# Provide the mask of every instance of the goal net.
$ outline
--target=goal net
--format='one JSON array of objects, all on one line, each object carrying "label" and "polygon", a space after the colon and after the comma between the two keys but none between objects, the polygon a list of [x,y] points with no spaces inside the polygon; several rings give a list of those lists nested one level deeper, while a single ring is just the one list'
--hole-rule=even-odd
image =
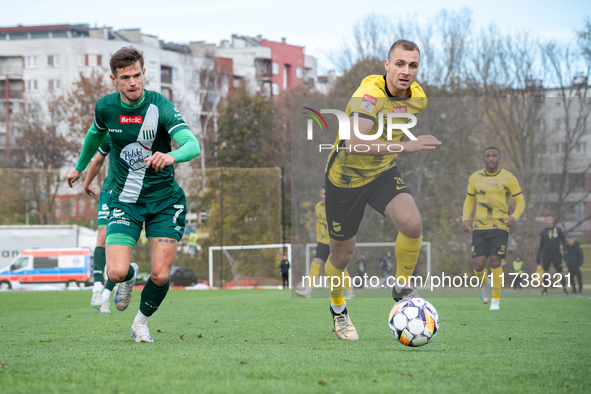
[{"label": "goal net", "polygon": [[[396,262],[394,249],[396,244],[395,242],[377,242],[373,243],[357,243],[348,268],[349,273],[352,277],[357,275],[357,268],[356,263],[362,254],[366,256],[367,266],[366,272],[368,276],[373,276],[384,277],[383,271],[380,267],[380,260],[389,252],[391,252],[393,265],[396,267]],[[431,242],[422,242],[422,245],[417,264],[412,275],[420,276],[424,279],[430,278],[431,268]],[[307,243],[305,252],[306,264],[305,268],[306,276],[309,276],[310,269],[310,265],[315,253],[316,243]],[[323,266],[319,275],[324,275]],[[423,287],[428,286],[425,281]],[[300,281],[297,285],[301,286]]]},{"label": "goal net", "polygon": [[[209,282],[212,287],[217,288],[279,288],[282,284],[280,265],[284,251],[291,266],[291,244],[268,244],[266,245],[209,246]],[[290,265],[289,287],[291,290],[291,267]]]}]

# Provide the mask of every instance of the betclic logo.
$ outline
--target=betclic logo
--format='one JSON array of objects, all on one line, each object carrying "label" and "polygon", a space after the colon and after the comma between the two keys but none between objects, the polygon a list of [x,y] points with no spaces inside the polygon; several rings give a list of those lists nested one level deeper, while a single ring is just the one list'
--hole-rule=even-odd
[{"label": "betclic logo", "polygon": [[143,123],[143,119],[142,116],[128,116],[120,115],[120,123],[123,124],[141,124]]}]

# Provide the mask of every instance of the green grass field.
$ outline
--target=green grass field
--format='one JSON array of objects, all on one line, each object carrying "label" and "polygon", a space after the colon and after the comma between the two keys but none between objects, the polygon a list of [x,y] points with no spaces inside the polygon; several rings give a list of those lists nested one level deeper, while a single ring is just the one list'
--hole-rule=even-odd
[{"label": "green grass field", "polygon": [[559,296],[505,299],[500,312],[492,312],[476,298],[428,298],[438,310],[441,321],[440,332],[430,344],[420,348],[407,348],[396,342],[390,333],[386,321],[394,301],[384,298],[357,298],[348,301],[348,309],[360,336],[359,342],[342,342],[333,334],[327,299],[292,299],[289,291],[193,291],[171,290],[160,309],[148,323],[155,343],[135,343],[130,334],[130,325],[136,313],[140,294],[136,290],[128,311],[103,315],[90,308],[90,291],[20,292],[0,292],[0,392],[102,392],[106,393],[231,392],[363,393],[380,392],[473,392],[536,393],[589,392],[591,385],[591,299]]}]

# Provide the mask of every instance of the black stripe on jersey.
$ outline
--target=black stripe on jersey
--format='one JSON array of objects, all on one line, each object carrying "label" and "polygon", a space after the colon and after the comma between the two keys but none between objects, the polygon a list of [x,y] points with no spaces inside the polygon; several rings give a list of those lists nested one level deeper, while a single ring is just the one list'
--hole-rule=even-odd
[{"label": "black stripe on jersey", "polygon": [[470,196],[473,196],[474,198],[475,194],[466,193]]},{"label": "black stripe on jersey", "polygon": [[352,112],[350,116],[351,118],[353,115],[353,114],[357,113],[359,117],[367,119],[374,121],[377,119],[373,116],[368,114],[356,112]]},{"label": "black stripe on jersey", "polygon": [[[329,160],[326,170],[326,175],[328,175],[331,167],[335,160],[337,155],[338,155],[339,151],[340,150],[336,149],[335,150]],[[345,145],[345,141],[343,140],[341,140],[338,146],[340,148],[344,147]]]},{"label": "black stripe on jersey", "polygon": [[520,192],[514,195],[511,195],[514,197],[518,195],[522,194],[522,192]]}]

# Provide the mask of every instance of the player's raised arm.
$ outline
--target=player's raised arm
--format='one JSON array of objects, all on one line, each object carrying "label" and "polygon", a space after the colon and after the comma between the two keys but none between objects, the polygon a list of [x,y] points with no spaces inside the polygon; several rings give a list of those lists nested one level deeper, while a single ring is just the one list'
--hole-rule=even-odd
[{"label": "player's raised arm", "polygon": [[[422,135],[417,137],[417,140],[389,142],[391,141],[373,140],[370,141],[359,138],[354,131],[354,116],[350,116],[351,135],[350,139],[345,140],[347,150],[350,154],[379,156],[384,155],[389,155],[395,153],[411,153],[426,150],[432,150],[442,143],[432,135]],[[357,121],[359,133],[365,135],[371,135],[375,122],[374,120],[359,116]],[[356,150],[354,147],[358,145],[369,146],[369,150]]]}]

